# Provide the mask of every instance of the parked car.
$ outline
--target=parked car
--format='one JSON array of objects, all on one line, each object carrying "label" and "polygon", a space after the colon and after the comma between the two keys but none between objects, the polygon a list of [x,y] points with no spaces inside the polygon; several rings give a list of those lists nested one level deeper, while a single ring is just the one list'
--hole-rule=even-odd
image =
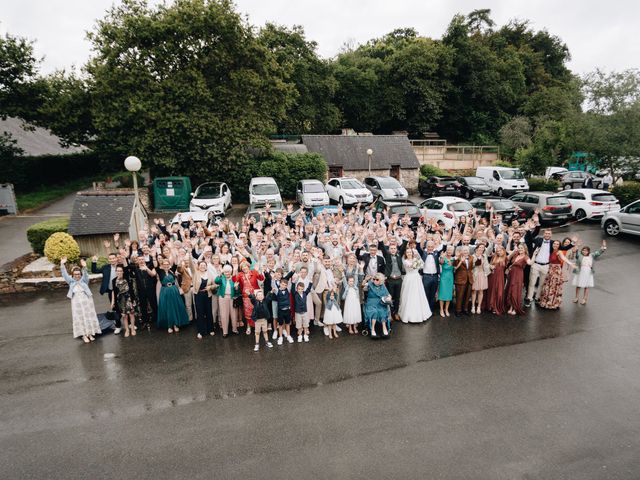
[{"label": "parked car", "polygon": [[526,217],[526,213],[511,200],[499,197],[494,197],[482,198],[478,197],[470,202],[472,207],[476,209],[476,213],[488,219],[490,215],[489,207],[493,207],[494,213],[502,216],[502,221],[509,224],[514,220],[524,220]]},{"label": "parked car", "polygon": [[469,199],[479,196],[488,196],[492,194],[491,188],[484,179],[474,176],[468,176],[466,177],[456,177],[457,182],[460,184],[460,193],[464,198]]},{"label": "parked car", "polygon": [[456,195],[460,195],[460,185],[455,177],[449,177],[433,176],[425,180],[421,179],[419,183],[419,192],[421,196],[433,197],[441,195],[447,196]]},{"label": "parked car", "polygon": [[257,221],[262,217],[265,217],[271,215],[275,217],[286,213],[283,203],[277,201],[272,203],[268,202],[269,206],[269,209],[266,208],[266,204],[251,204],[247,209],[245,216],[247,218],[252,218]]},{"label": "parked car", "polygon": [[578,188],[578,189],[565,190],[557,194],[566,197],[570,203],[572,208],[572,214],[577,220],[590,219],[595,219],[603,217],[605,213],[619,210],[620,206],[619,202],[613,194],[602,190]]},{"label": "parked car", "polygon": [[518,168],[491,166],[478,167],[476,171],[476,176],[483,178],[491,188],[493,193],[501,197],[505,196],[509,196],[529,190],[529,186],[527,181],[522,173]]},{"label": "parked car", "polygon": [[260,205],[264,206],[267,202],[273,204],[277,202],[282,203],[282,198],[277,184],[272,177],[255,177],[251,179],[249,187],[249,200],[251,205]]},{"label": "parked car", "polygon": [[568,169],[564,167],[560,167],[550,166],[552,167],[547,167],[545,171],[545,179],[548,180],[559,180],[562,176],[568,172]]},{"label": "parked car", "polygon": [[457,224],[460,217],[469,213],[473,208],[470,202],[462,198],[450,196],[452,197],[445,197],[431,198],[424,201],[419,205],[423,216],[426,219],[435,217],[438,222],[443,224],[448,229]]},{"label": "parked car", "polygon": [[583,187],[584,183],[587,178],[591,178],[593,182],[593,188],[599,188],[602,183],[602,179],[590,173],[582,171],[569,171],[560,177],[561,186],[563,190],[574,189],[578,189]]},{"label": "parked car", "polygon": [[612,236],[617,236],[621,233],[626,233],[636,235],[640,235],[640,199],[634,202],[617,211],[613,211],[605,213],[601,221],[601,226],[607,235]]},{"label": "parked car", "polygon": [[514,195],[509,199],[524,211],[523,217],[530,218],[536,209],[538,210],[539,219],[541,224],[565,223],[572,218],[572,206],[566,197],[556,193],[540,192],[528,192]]},{"label": "parked car", "polygon": [[174,215],[170,222],[171,225],[176,224],[181,224],[185,228],[187,228],[191,221],[196,223],[200,222],[205,226],[211,225],[216,219],[216,215],[211,211],[203,210],[197,211],[181,212]]},{"label": "parked car", "polygon": [[381,198],[386,200],[399,199],[404,200],[408,199],[408,192],[395,178],[388,176],[373,176],[364,178],[364,186],[372,193],[374,198]]},{"label": "parked car", "polygon": [[304,207],[307,208],[318,206],[328,205],[330,202],[326,189],[323,183],[318,180],[312,179],[307,180],[302,180],[298,182],[296,189],[296,197],[299,204]]},{"label": "parked car", "polygon": [[345,205],[368,204],[372,203],[374,199],[372,193],[359,181],[352,177],[331,178],[327,183],[327,192],[331,201],[343,206]]},{"label": "parked car", "polygon": [[396,214],[400,215],[401,218],[406,214],[410,215],[412,225],[417,226],[422,216],[422,213],[419,207],[414,202],[407,200],[384,200],[379,198],[373,205],[372,208],[374,213],[383,212],[388,208],[389,210],[389,215]]},{"label": "parked car", "polygon": [[331,205],[327,205],[325,206],[320,206],[309,208],[305,208],[301,207],[293,211],[290,215],[292,220],[295,221],[301,214],[305,219],[305,224],[311,221],[313,217],[316,217],[321,214],[326,215],[335,215],[339,213],[340,207]]},{"label": "parked car", "polygon": [[191,194],[191,199],[189,207],[191,212],[202,211],[213,211],[216,216],[224,216],[227,210],[232,204],[231,192],[226,183],[218,182],[208,182],[200,185],[196,188],[195,192]]}]

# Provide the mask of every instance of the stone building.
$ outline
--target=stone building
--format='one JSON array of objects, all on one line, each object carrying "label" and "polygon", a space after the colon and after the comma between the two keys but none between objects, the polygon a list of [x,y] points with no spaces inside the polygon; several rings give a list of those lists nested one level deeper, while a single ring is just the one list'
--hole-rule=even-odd
[{"label": "stone building", "polygon": [[[328,164],[328,178],[347,176],[354,177],[362,181],[366,176],[393,176],[411,192],[417,191],[419,175],[419,163],[414,151],[406,135],[301,135],[301,144],[295,145],[295,153],[301,153],[302,146],[306,151],[321,154]],[[273,145],[277,150],[286,151],[292,151],[293,144],[277,144]],[[371,156],[367,154],[368,149],[373,152]]]}]

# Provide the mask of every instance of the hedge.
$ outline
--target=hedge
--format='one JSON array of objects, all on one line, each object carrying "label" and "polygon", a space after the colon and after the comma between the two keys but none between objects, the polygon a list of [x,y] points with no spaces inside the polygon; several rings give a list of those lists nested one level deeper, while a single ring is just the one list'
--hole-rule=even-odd
[{"label": "hedge", "polygon": [[446,170],[440,168],[432,165],[427,164],[423,164],[420,168],[420,177],[442,176],[451,176],[451,173]]},{"label": "hedge", "polygon": [[625,182],[621,185],[616,185],[612,188],[611,192],[620,202],[621,206],[625,206],[634,201],[640,199],[640,182],[631,181]]},{"label": "hedge", "polygon": [[[114,182],[120,182],[120,187],[127,188],[133,188],[133,177],[132,172],[121,172],[114,175],[110,178]],[[139,188],[145,186],[145,180],[143,176],[138,172],[136,172],[138,183]]]},{"label": "hedge", "polygon": [[51,263],[55,264],[59,264],[61,259],[66,257],[71,262],[78,260],[80,256],[80,249],[74,238],[66,232],[56,232],[47,239],[44,246],[44,254]]},{"label": "hedge", "polygon": [[530,189],[530,191],[545,191],[554,192],[558,191],[561,185],[559,181],[555,180],[547,180],[544,178],[536,177],[532,177],[527,179]]},{"label": "hedge", "polygon": [[46,241],[53,233],[60,232],[67,232],[69,222],[69,218],[60,218],[56,219],[52,219],[37,223],[28,228],[27,233],[27,238],[34,252],[41,255],[44,254],[44,246]]}]

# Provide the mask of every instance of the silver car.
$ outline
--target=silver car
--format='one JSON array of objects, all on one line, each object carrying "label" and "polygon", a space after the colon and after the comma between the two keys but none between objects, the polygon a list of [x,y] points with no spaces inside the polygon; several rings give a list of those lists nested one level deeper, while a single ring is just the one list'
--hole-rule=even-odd
[{"label": "silver car", "polygon": [[390,176],[372,176],[364,178],[364,186],[373,194],[374,200],[380,198],[384,200],[408,200],[408,191],[400,184],[398,180]]},{"label": "silver car", "polygon": [[613,237],[617,236],[621,233],[626,233],[636,235],[640,235],[640,200],[638,200],[617,211],[605,213],[601,221],[601,226],[604,230],[606,234]]}]

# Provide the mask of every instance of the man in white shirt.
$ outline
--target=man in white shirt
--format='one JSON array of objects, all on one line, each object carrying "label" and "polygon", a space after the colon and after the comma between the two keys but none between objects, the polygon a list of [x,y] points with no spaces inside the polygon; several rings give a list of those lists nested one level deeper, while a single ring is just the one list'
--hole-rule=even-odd
[{"label": "man in white shirt", "polygon": [[[542,238],[538,237],[533,242],[536,249],[534,253],[534,261],[531,266],[529,278],[529,283],[526,297],[524,302],[526,307],[530,306],[533,299],[534,291],[536,291],[536,300],[540,296],[543,284],[548,274],[552,240],[551,239],[552,232],[548,229],[544,230]],[[538,282],[537,292],[536,290],[536,282]]]}]

